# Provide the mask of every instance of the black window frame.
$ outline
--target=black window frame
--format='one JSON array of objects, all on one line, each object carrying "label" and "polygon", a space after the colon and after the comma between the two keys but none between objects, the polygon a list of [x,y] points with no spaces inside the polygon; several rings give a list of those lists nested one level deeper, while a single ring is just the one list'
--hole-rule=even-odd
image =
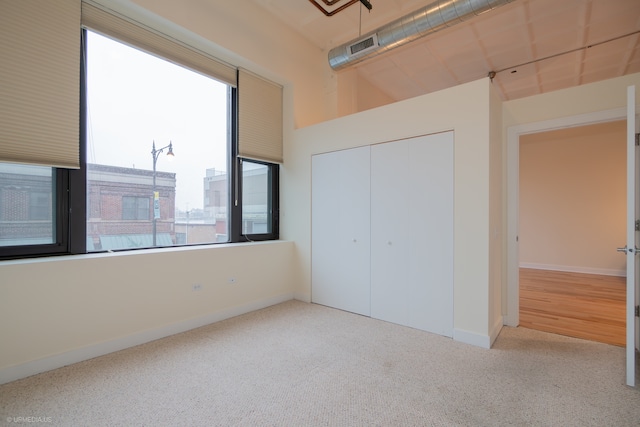
[{"label": "black window frame", "polygon": [[69,170],[57,168],[52,168],[52,198],[53,220],[52,222],[54,238],[52,243],[27,245],[5,246],[0,246],[0,259],[7,259],[28,258],[42,256],[48,256],[68,254],[69,230],[69,221],[68,198],[64,196],[68,187],[69,177]]}]

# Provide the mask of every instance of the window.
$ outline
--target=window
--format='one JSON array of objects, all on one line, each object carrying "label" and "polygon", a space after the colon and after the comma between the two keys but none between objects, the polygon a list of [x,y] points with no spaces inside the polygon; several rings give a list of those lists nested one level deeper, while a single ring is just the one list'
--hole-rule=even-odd
[{"label": "window", "polygon": [[272,221],[273,215],[272,215],[274,200],[277,195],[272,191],[273,185],[273,171],[268,164],[246,160],[242,160],[242,234],[252,240],[261,238],[258,236],[268,236],[273,234],[277,228],[277,224]]},{"label": "window", "polygon": [[70,172],[64,169],[41,166],[7,163],[0,163],[0,259],[60,254],[69,252],[68,228],[71,221],[68,209],[70,198],[57,196],[61,193],[66,193],[62,189],[68,188],[68,179]]},{"label": "window", "polygon": [[[241,160],[238,151],[238,94],[236,69],[222,64],[211,73],[208,60],[202,54],[145,27],[129,28],[138,25],[83,2],[82,13],[82,41],[80,107],[80,169],[67,169],[65,165],[57,167],[0,163],[0,259],[44,255],[273,239],[278,239],[278,164],[260,160]],[[136,48],[139,36],[145,40],[138,44],[153,54]]]},{"label": "window", "polygon": [[150,197],[141,197],[123,196],[122,201],[122,220],[149,220],[150,216]]},{"label": "window", "polygon": [[[93,242],[95,250],[104,249],[103,240],[119,241],[121,247],[110,247],[116,249],[138,248],[144,241],[150,246],[220,242],[220,235],[228,236],[227,199],[218,199],[213,206],[203,197],[204,183],[220,192],[230,184],[227,176],[228,148],[228,98],[231,90],[228,85],[95,33],[87,31],[88,130],[87,147],[88,158],[87,197],[89,205],[99,204],[101,209],[88,211],[87,235]],[[147,222],[133,224],[131,220]]]},{"label": "window", "polygon": [[0,163],[0,246],[51,244],[55,242],[55,228],[54,207],[52,203],[54,193],[55,169],[50,167]]}]

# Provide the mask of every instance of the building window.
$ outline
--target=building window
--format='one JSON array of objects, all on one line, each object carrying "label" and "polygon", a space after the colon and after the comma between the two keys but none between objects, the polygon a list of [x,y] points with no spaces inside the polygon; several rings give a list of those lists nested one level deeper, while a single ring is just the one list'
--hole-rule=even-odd
[{"label": "building window", "polygon": [[149,220],[150,216],[150,197],[145,197],[123,196],[122,201],[122,220]]}]

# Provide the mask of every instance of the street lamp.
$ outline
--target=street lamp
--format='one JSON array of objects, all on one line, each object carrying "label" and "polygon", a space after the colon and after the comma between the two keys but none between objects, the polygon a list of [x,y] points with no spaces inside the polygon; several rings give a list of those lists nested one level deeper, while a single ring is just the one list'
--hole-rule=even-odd
[{"label": "street lamp", "polygon": [[157,160],[159,156],[163,151],[163,150],[168,148],[167,156],[171,159],[174,155],[171,142],[166,146],[156,150],[155,141],[153,141],[151,155],[152,153],[153,163],[153,218],[152,222],[153,226],[153,242],[152,244],[155,248],[156,244],[157,226],[156,222],[160,217],[159,194],[156,188],[156,168]]}]

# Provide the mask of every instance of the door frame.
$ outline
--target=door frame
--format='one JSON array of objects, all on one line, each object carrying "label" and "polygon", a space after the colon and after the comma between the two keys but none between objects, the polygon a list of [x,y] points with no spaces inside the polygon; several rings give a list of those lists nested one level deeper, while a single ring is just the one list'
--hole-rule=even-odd
[{"label": "door frame", "polygon": [[506,263],[507,267],[506,312],[503,317],[505,325],[515,327],[519,325],[519,244],[517,240],[519,232],[519,158],[520,136],[523,135],[621,120],[626,120],[627,112],[626,107],[560,118],[507,127],[507,202]]}]

